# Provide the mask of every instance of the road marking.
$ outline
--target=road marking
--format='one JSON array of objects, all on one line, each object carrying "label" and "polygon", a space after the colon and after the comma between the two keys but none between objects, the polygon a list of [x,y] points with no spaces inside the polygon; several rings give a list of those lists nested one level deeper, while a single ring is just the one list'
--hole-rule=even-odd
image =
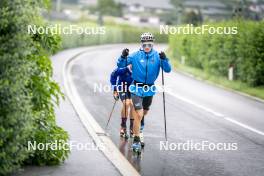
[{"label": "road marking", "polygon": [[211,109],[201,105],[193,101],[183,97],[170,91],[167,91],[165,92],[173,96],[178,99],[180,99],[180,100],[192,105],[209,113],[213,114],[214,116],[221,117],[225,120],[226,120],[241,127],[251,131],[260,135],[264,136],[264,132],[263,132],[252,127],[235,120],[232,118],[225,116],[225,115],[215,111]]},{"label": "road marking", "polygon": [[220,117],[224,117],[224,115],[215,111],[211,109],[201,105],[193,101],[183,97],[170,91],[165,92],[175,97],[176,98],[181,100],[182,101],[187,102],[187,103],[192,105],[209,113],[213,114],[215,116]]},{"label": "road marking", "polygon": [[224,119],[229,121],[235,124],[247,129],[260,135],[263,135],[264,137],[264,132],[258,130],[247,125],[237,121],[231,118],[227,117],[224,118]]}]

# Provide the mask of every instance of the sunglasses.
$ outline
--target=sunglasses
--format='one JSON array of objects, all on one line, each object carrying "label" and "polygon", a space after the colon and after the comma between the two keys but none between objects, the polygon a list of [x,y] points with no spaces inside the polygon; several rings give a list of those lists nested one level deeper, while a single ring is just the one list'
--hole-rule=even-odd
[{"label": "sunglasses", "polygon": [[142,47],[145,48],[152,48],[153,44],[147,43],[149,44],[142,44]]}]

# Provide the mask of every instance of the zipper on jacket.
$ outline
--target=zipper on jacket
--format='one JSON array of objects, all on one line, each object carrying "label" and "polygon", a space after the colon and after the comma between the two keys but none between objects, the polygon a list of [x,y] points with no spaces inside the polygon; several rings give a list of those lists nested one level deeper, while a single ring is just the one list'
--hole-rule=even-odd
[{"label": "zipper on jacket", "polygon": [[146,54],[147,56],[146,69],[145,83],[146,84],[147,83],[147,79],[148,69],[148,61],[149,57],[148,54]]}]

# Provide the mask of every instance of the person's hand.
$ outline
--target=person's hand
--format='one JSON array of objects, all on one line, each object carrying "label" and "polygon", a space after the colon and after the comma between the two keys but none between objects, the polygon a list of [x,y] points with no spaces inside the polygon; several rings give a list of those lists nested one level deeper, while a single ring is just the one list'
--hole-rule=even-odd
[{"label": "person's hand", "polygon": [[122,57],[123,58],[127,58],[127,57],[129,54],[129,49],[125,48],[122,52],[121,58]]},{"label": "person's hand", "polygon": [[159,54],[161,60],[162,58],[162,60],[166,59],[166,55],[162,50]]},{"label": "person's hand", "polygon": [[113,94],[114,99],[117,101],[119,98],[118,92],[116,91],[114,91]]}]

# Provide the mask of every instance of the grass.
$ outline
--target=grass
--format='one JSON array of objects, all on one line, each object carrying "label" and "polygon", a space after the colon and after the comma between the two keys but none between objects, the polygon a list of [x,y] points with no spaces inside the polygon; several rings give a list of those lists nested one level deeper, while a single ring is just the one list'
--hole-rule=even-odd
[{"label": "grass", "polygon": [[[252,87],[247,84],[242,82],[238,80],[230,81],[226,78],[228,77],[217,76],[210,74],[200,69],[181,64],[176,58],[171,57],[169,58],[172,58],[172,63],[174,67],[175,68],[180,72],[189,74],[195,77],[196,79],[204,81],[211,84],[215,85],[219,87],[223,87],[230,90],[233,90],[250,95],[261,99],[264,100],[264,87]],[[170,54],[169,54],[170,56],[172,55]]]}]

